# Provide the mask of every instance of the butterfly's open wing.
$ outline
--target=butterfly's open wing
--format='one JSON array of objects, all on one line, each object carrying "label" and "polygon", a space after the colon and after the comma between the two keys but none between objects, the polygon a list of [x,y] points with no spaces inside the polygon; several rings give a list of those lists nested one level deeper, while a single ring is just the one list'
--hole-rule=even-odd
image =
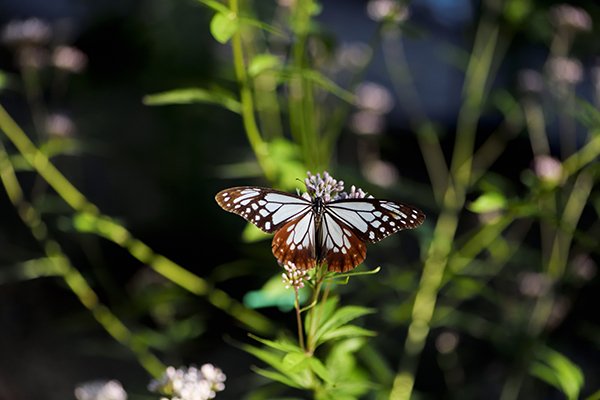
[{"label": "butterfly's open wing", "polygon": [[346,199],[332,202],[326,204],[322,220],[321,233],[321,250],[320,259],[327,261],[328,269],[332,271],[345,272],[354,268],[366,258],[366,249],[365,242],[375,243],[400,230],[416,228],[425,220],[425,215],[419,210],[410,206],[385,200],[371,199]]},{"label": "butterfly's open wing", "polygon": [[285,224],[275,235],[272,242],[272,252],[280,264],[285,265],[291,263],[297,268],[302,270],[314,268],[316,264],[315,237],[315,226],[314,215],[311,211],[306,213]]},{"label": "butterfly's open wing", "polygon": [[266,188],[250,187],[246,186],[227,189],[220,192],[215,196],[219,205],[227,211],[238,214],[264,231],[270,233],[276,232],[272,242],[272,252],[281,265],[292,263],[299,269],[309,269],[314,267],[316,263],[315,246],[315,225],[311,202],[301,197]]},{"label": "butterfly's open wing", "polygon": [[418,209],[411,206],[386,200],[366,198],[364,199],[348,199],[331,202],[326,204],[325,213],[333,216],[347,224],[358,237],[363,241],[373,243],[377,242],[394,233],[401,230],[415,228],[423,223],[425,219],[425,214]]},{"label": "butterfly's open wing", "polygon": [[328,271],[346,272],[354,268],[362,262],[366,256],[366,247],[363,241],[354,233],[354,229],[332,214],[325,212],[323,215],[320,228],[320,250],[319,261],[326,261],[328,266]]},{"label": "butterfly's open wing", "polygon": [[311,211],[311,202],[301,197],[272,189],[247,186],[226,189],[218,193],[215,197],[218,204],[225,210],[239,215],[255,225],[262,230],[268,233],[276,232],[280,228],[291,221],[296,219]]}]

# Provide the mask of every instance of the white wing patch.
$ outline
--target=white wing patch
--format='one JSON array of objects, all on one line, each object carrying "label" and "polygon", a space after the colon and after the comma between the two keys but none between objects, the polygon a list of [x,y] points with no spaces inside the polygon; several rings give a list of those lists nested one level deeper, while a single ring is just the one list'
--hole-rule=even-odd
[{"label": "white wing patch", "polygon": [[352,233],[343,227],[329,214],[325,213],[323,216],[322,224],[322,230],[321,245],[324,250],[328,251],[332,251],[335,253],[347,254],[351,249],[351,244],[349,239]]},{"label": "white wing patch", "polygon": [[369,199],[347,199],[332,202],[325,204],[325,215],[330,214],[348,225],[360,239],[366,242],[376,242],[400,230],[413,228],[421,224],[426,216],[419,210],[410,206],[385,200]]},{"label": "white wing patch", "polygon": [[227,211],[238,214],[264,231],[272,233],[287,223],[311,211],[311,202],[298,196],[266,188],[248,187],[235,187],[220,192],[216,195],[216,199],[219,205]]}]

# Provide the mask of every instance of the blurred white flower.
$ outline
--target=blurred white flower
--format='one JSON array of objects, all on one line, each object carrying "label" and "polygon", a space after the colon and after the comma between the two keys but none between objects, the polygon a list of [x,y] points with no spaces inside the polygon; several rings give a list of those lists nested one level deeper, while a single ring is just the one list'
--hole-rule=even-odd
[{"label": "blurred white flower", "polygon": [[46,132],[49,136],[62,137],[67,137],[72,135],[75,131],[75,127],[72,120],[67,116],[63,114],[58,113],[54,113],[49,115],[46,120],[45,127]]},{"label": "blurred white flower", "polygon": [[563,171],[561,162],[557,159],[553,157],[545,155],[535,157],[533,164],[533,168],[536,175],[543,183],[555,186],[561,183]]},{"label": "blurred white flower", "polygon": [[77,400],[127,400],[127,394],[119,381],[113,380],[109,381],[93,381],[84,383],[77,386],[74,393]]},{"label": "blurred white flower", "polygon": [[199,369],[193,366],[186,368],[184,367],[177,369],[171,366],[168,367],[163,375],[160,379],[151,381],[147,388],[151,391],[160,393],[170,397],[162,397],[162,399],[181,400],[208,400],[216,397],[216,393],[224,390],[226,377],[222,371],[211,364],[204,364]]},{"label": "blurred white flower", "polygon": [[548,61],[548,71],[551,78],[556,81],[571,84],[575,84],[581,81],[583,77],[583,69],[581,63],[576,59],[565,57],[554,57]]},{"label": "blurred white flower", "polygon": [[574,257],[570,263],[571,270],[576,277],[582,281],[589,281],[594,278],[597,272],[597,266],[593,259],[589,255],[585,254],[579,254]]},{"label": "blurred white flower", "polygon": [[542,75],[538,71],[530,69],[524,69],[518,72],[518,81],[519,89],[524,92],[529,93],[541,93],[544,88],[544,83]]},{"label": "blurred white flower", "polygon": [[13,46],[24,46],[22,45],[36,46],[43,45],[49,42],[52,34],[52,31],[49,24],[37,18],[31,18],[24,20],[15,20],[8,23],[4,28],[2,32],[2,40],[6,45]]},{"label": "blurred white flower", "polygon": [[74,73],[79,73],[84,69],[87,63],[87,56],[82,52],[76,48],[69,46],[59,46],[54,49],[52,57],[52,64],[57,68]]},{"label": "blurred white flower", "polygon": [[367,163],[363,169],[363,173],[365,177],[368,181],[380,186],[385,187],[390,187],[395,184],[398,180],[398,173],[395,167],[391,163],[381,160],[374,160]]},{"label": "blurred white flower", "polygon": [[545,293],[549,290],[551,286],[551,282],[549,278],[543,273],[526,272],[520,274],[518,278],[519,290],[522,294],[528,297],[538,297]]},{"label": "blurred white flower", "polygon": [[343,68],[348,68],[355,69],[363,67],[368,61],[371,56],[372,52],[371,48],[367,44],[360,42],[356,42],[352,43],[345,43],[340,46],[336,53],[336,61],[339,66]]},{"label": "blurred white flower", "polygon": [[443,354],[447,354],[455,351],[459,343],[459,337],[457,333],[449,331],[445,331],[438,335],[435,341],[435,345],[438,351]]},{"label": "blurred white flower", "polygon": [[370,0],[367,5],[367,13],[370,18],[375,21],[389,20],[397,22],[402,22],[408,19],[410,15],[410,10],[406,5],[400,4],[400,2],[396,0]]},{"label": "blurred white flower", "polygon": [[550,19],[558,28],[567,28],[576,31],[591,31],[592,27],[592,20],[589,14],[581,8],[573,6],[569,4],[560,4],[550,8]]},{"label": "blurred white flower", "polygon": [[355,92],[356,96],[356,103],[359,108],[377,113],[384,114],[392,110],[394,106],[394,101],[392,95],[388,89],[381,85],[371,82],[366,82],[361,84],[357,87]]},{"label": "blurred white flower", "polygon": [[378,113],[374,113],[370,111],[358,111],[351,115],[349,122],[350,129],[356,133],[366,135],[374,135],[382,133],[385,128],[385,124],[386,122],[384,116]]}]

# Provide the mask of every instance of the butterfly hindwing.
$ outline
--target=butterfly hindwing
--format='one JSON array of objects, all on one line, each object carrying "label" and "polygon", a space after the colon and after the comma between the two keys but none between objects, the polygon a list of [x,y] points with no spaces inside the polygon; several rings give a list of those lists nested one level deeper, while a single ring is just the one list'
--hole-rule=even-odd
[{"label": "butterfly hindwing", "polygon": [[225,210],[239,215],[255,225],[262,230],[268,233],[273,233],[290,221],[299,217],[311,210],[311,202],[301,197],[272,189],[248,186],[236,187],[224,190],[218,193],[215,198],[219,205]]},{"label": "butterfly hindwing", "polygon": [[403,204],[385,200],[366,198],[362,199],[347,199],[334,201],[326,204],[325,210],[325,214],[330,214],[347,224],[358,237],[365,242],[375,243],[400,230],[414,228],[420,225],[424,221],[425,217],[424,213],[416,208]]},{"label": "butterfly hindwing", "polygon": [[366,256],[366,247],[363,241],[355,234],[353,229],[338,218],[329,213],[324,213],[321,223],[320,230],[320,261],[325,260],[327,263],[329,271],[346,272],[354,268],[358,265],[363,262]]},{"label": "butterfly hindwing", "polygon": [[281,265],[287,265],[291,263],[297,268],[303,270],[314,268],[316,264],[315,229],[314,214],[310,211],[284,225],[275,235],[272,242],[272,252]]}]

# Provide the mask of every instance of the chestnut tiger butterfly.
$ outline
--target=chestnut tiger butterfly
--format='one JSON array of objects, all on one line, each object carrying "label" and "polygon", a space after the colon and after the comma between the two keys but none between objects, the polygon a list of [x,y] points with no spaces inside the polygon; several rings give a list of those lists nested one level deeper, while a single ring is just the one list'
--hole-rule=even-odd
[{"label": "chestnut tiger butterfly", "polygon": [[268,188],[249,186],[243,186],[222,190],[216,196],[216,201],[224,210],[240,215],[266,233],[275,233],[272,243],[272,252],[281,265],[292,263],[299,269],[310,269],[326,261],[329,271],[347,272],[363,262],[366,256],[366,243],[375,243],[400,230],[416,228],[425,221],[425,214],[417,208],[401,203],[372,198],[346,198],[326,202],[323,198],[316,196],[310,199],[300,196]]}]

